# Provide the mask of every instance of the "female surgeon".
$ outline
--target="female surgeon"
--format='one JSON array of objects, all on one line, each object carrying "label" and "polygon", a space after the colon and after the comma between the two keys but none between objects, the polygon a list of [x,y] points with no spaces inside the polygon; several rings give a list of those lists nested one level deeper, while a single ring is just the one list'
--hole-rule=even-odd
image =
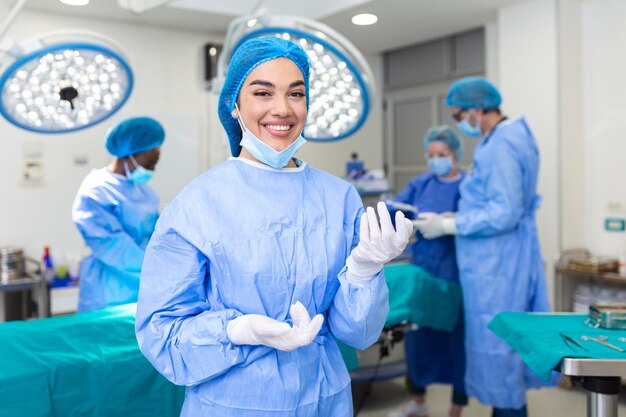
[{"label": "female surgeon", "polygon": [[[468,401],[464,386],[465,356],[463,341],[463,317],[461,313],[458,323],[452,332],[444,332],[425,327],[415,331],[407,332],[405,336],[405,351],[409,389],[412,395],[410,401],[400,410],[391,414],[390,417],[420,417],[429,415],[426,405],[426,386],[433,383],[446,383],[452,385],[452,403],[449,413],[449,417],[459,417],[463,408]],[[406,188],[392,199],[391,206],[395,202],[412,205],[421,211],[441,213],[457,211],[459,197],[459,186],[464,175],[457,166],[463,151],[463,141],[450,126],[443,125],[431,128],[424,137],[423,142],[429,168],[431,172],[420,175],[410,181]],[[459,275],[456,260],[454,236],[443,236],[437,239],[425,240],[418,231],[418,240],[413,246],[412,263],[423,268],[436,277],[454,282],[459,284]]]},{"label": "female surgeon", "polygon": [[388,292],[382,271],[384,264],[402,253],[413,229],[409,220],[397,214],[395,230],[384,202],[378,205],[379,220],[371,207],[364,214],[361,201],[353,186],[292,157],[305,142],[302,136],[309,102],[309,63],[305,50],[292,42],[272,37],[249,39],[235,51],[219,98],[218,113],[229,139],[233,157],[194,179],[162,213],[146,253],[137,311],[136,332],[141,351],[162,374],[176,384],[187,386],[182,416],[257,417],[352,417],[350,379],[335,339],[362,350],[377,341],[388,313]]},{"label": "female surgeon", "polygon": [[91,171],[83,181],[73,203],[72,218],[92,253],[81,262],[80,269],[78,312],[84,312],[137,301],[140,273],[145,249],[152,234],[158,217],[158,196],[146,183],[152,176],[160,155],[160,147],[166,135],[160,123],[150,117],[135,117],[120,122],[108,131],[105,140],[106,149],[115,157],[107,167]]}]

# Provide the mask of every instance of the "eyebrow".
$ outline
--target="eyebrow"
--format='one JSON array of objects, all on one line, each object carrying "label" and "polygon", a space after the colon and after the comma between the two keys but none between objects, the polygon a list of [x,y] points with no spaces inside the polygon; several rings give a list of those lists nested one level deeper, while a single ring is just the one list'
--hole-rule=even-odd
[{"label": "eyebrow", "polygon": [[[249,86],[258,85],[264,86],[267,87],[274,87],[276,86],[272,83],[268,81],[260,79],[251,82]],[[289,85],[289,88],[293,88],[299,86],[304,86],[304,81],[302,80],[298,80],[293,82]]]}]

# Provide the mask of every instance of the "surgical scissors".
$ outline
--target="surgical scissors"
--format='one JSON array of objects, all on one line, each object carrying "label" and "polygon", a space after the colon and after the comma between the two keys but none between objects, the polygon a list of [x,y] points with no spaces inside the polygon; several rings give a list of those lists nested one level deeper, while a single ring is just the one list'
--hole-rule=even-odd
[{"label": "surgical scissors", "polygon": [[589,351],[578,342],[577,341],[561,332],[559,332],[559,334],[564,341],[571,350],[575,350],[573,346],[574,345],[578,346],[581,349],[585,351]]}]

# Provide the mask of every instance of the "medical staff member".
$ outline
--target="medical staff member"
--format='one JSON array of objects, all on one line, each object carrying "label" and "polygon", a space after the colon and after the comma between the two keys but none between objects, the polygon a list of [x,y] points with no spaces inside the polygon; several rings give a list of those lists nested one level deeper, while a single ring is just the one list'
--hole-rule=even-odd
[{"label": "medical staff member", "polygon": [[[406,333],[404,342],[409,390],[412,398],[402,409],[391,414],[390,417],[421,417],[429,415],[426,403],[426,387],[433,383],[444,383],[452,385],[452,404],[449,411],[449,417],[460,417],[463,408],[468,402],[464,384],[465,364],[465,352],[463,342],[463,316],[461,313],[458,323],[452,332],[444,332],[425,327]],[[421,211],[439,213],[456,212],[458,207],[459,189],[463,174],[457,166],[463,152],[463,141],[450,126],[443,125],[431,128],[422,139],[428,166],[431,172],[420,175],[411,180],[405,189],[392,199],[392,201],[410,205]],[[433,240],[423,239],[418,231],[417,242],[413,245],[412,263],[424,269],[437,278],[448,280],[458,284],[459,280],[454,237],[445,235]]]},{"label": "medical staff member", "polygon": [[163,212],[147,250],[142,275],[136,322],[138,345],[157,370],[174,383],[187,386],[182,416],[249,417],[353,417],[350,378],[335,339],[361,350],[371,345],[379,337],[388,313],[388,292],[382,271],[383,265],[403,252],[413,229],[410,221],[398,213],[395,230],[384,202],[378,204],[378,214],[370,207],[365,214],[356,188],[293,157],[306,140],[301,136],[308,115],[310,66],[306,52],[296,43],[273,37],[262,37],[246,41],[235,51],[219,98],[218,113],[230,141],[232,157],[193,180]]},{"label": "medical staff member", "polygon": [[533,135],[524,117],[508,119],[500,112],[501,96],[495,86],[482,77],[465,77],[452,84],[445,99],[459,128],[468,136],[481,138],[475,149],[473,167],[460,186],[461,199],[456,217],[445,217],[436,213],[423,213],[418,228],[425,238],[431,239],[446,235],[456,235],[457,257],[463,291],[466,325],[465,333],[467,362],[466,387],[468,394],[493,407],[493,417],[521,417],[527,415],[525,389],[544,385],[524,364],[518,354],[486,327],[495,315],[503,311],[532,312],[549,310],[545,277],[534,215],[540,201],[536,191],[539,166],[539,152]]},{"label": "medical staff member", "polygon": [[120,122],[108,131],[105,138],[106,149],[114,158],[107,167],[92,170],[83,181],[73,203],[72,218],[92,253],[80,263],[78,312],[85,312],[120,304],[137,302],[140,275],[145,249],[152,234],[158,217],[159,196],[146,184],[152,177],[160,155],[160,147],[165,137],[164,129],[158,121],[148,117],[134,117]]}]

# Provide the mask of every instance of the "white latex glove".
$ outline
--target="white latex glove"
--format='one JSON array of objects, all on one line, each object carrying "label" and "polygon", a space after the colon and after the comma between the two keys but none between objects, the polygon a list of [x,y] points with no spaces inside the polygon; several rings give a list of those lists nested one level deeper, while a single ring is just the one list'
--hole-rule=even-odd
[{"label": "white latex glove", "polygon": [[418,212],[418,208],[412,205],[391,200],[386,200],[386,204],[404,212],[409,212],[417,214]]},{"label": "white latex glove", "polygon": [[226,328],[227,337],[233,343],[239,345],[263,345],[283,351],[290,351],[309,344],[313,341],[321,329],[324,319],[322,315],[318,313],[312,320],[302,302],[296,302],[290,309],[290,315],[294,323],[293,327],[285,322],[278,321],[263,315],[254,314],[242,315],[229,322]]},{"label": "white latex glove", "polygon": [[456,221],[453,213],[440,214],[431,212],[420,213],[417,220],[413,222],[413,223],[423,236],[425,239],[434,239],[446,235],[452,235],[456,234]]},{"label": "white latex glove", "polygon": [[389,212],[384,202],[379,202],[377,205],[380,224],[373,208],[369,207],[362,215],[360,221],[360,243],[353,249],[346,262],[348,270],[347,277],[350,282],[358,284],[371,280],[382,268],[384,264],[399,256],[404,250],[412,233],[413,227],[411,221],[407,219],[401,211],[396,212],[395,224],[397,231],[392,225]]}]

